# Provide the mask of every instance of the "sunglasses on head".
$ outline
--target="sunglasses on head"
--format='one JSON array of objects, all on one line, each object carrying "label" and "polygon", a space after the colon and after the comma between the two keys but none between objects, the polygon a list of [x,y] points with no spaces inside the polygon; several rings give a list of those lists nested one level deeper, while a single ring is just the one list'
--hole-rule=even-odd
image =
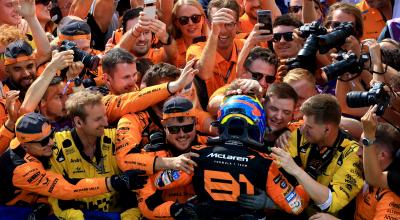
[{"label": "sunglasses on head", "polygon": [[284,39],[284,40],[288,42],[293,41],[293,32],[286,32],[284,33],[274,33],[273,36],[273,40],[274,42],[278,42],[281,41],[282,35]]},{"label": "sunglasses on head", "polygon": [[187,16],[182,16],[178,18],[177,17],[178,22],[182,25],[187,25],[189,22],[189,18],[192,22],[192,23],[196,24],[200,22],[201,20],[202,15],[193,15],[189,17]]},{"label": "sunglasses on head", "polygon": [[261,73],[257,72],[252,72],[254,71],[246,70],[251,73],[252,77],[252,79],[259,81],[264,77],[265,77],[265,82],[269,84],[273,83],[275,81],[276,77],[271,75],[265,75]]},{"label": "sunglasses on head", "polygon": [[48,136],[43,139],[39,141],[32,141],[28,143],[38,143],[43,147],[49,146],[48,145],[51,139],[53,139],[54,133],[54,131],[52,131]]},{"label": "sunglasses on head", "polygon": [[170,134],[178,134],[180,131],[181,130],[185,133],[187,133],[192,132],[194,128],[194,124],[187,124],[189,125],[177,126],[168,126],[167,128]]}]

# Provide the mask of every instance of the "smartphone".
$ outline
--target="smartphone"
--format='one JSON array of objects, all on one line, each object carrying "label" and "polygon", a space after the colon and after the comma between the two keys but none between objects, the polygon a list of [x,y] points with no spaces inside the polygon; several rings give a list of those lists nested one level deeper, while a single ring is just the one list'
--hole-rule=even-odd
[{"label": "smartphone", "polygon": [[156,16],[156,10],[157,12],[156,4],[156,0],[145,0],[144,3],[144,11],[148,17],[149,16],[151,18],[155,18]]},{"label": "smartphone", "polygon": [[269,30],[269,34],[272,34],[272,22],[271,11],[269,10],[257,10],[257,19],[258,23],[261,23],[265,25],[261,27],[260,26],[260,30]]}]

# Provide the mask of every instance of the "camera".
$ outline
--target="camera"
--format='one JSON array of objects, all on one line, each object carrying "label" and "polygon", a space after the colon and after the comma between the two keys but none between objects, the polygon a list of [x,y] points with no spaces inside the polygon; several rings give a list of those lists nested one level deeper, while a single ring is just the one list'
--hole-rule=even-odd
[{"label": "camera", "polygon": [[319,50],[321,54],[327,53],[330,49],[335,48],[344,44],[347,37],[354,35],[354,27],[352,23],[350,22],[343,22],[330,33],[323,35],[319,36],[319,46],[320,46]]},{"label": "camera", "polygon": [[286,61],[286,65],[287,65],[289,70],[297,68],[301,68],[309,70],[310,72],[314,72],[315,70],[315,60],[316,54],[318,50],[318,38],[316,35],[312,34],[307,38],[303,48],[300,50],[295,58],[291,58]]},{"label": "camera", "polygon": [[375,112],[377,116],[381,116],[383,115],[386,108],[387,108],[390,103],[390,96],[384,89],[384,84],[380,82],[374,84],[372,88],[368,91],[367,92],[353,91],[347,93],[346,98],[347,105],[352,108],[368,107],[369,106],[377,104],[377,108],[376,112]]},{"label": "camera", "polygon": [[[99,64],[100,58],[97,56],[92,55],[78,48],[76,43],[72,41],[66,40],[65,40],[61,42],[61,44],[58,49],[61,53],[61,51],[72,50],[74,51],[74,62],[81,61],[84,65],[84,66],[90,70],[96,70]],[[63,70],[66,74],[67,69],[67,68]]]},{"label": "camera", "polygon": [[148,152],[153,152],[162,150],[166,149],[166,138],[164,133],[159,131],[155,131],[149,135],[149,143],[145,145],[144,150]]},{"label": "camera", "polygon": [[328,81],[335,80],[340,76],[347,72],[352,73],[361,73],[363,69],[364,65],[364,63],[370,59],[368,54],[362,54],[359,60],[355,54],[351,52],[349,53],[342,52],[344,53],[339,53],[337,58],[338,62],[328,65],[322,68],[322,71],[326,74]]},{"label": "camera", "polygon": [[314,22],[305,24],[299,28],[299,30],[301,33],[299,36],[302,38],[307,38],[312,34],[317,35],[315,36],[323,35],[327,34],[327,31],[325,27],[321,26],[321,22],[319,21],[312,21]]}]

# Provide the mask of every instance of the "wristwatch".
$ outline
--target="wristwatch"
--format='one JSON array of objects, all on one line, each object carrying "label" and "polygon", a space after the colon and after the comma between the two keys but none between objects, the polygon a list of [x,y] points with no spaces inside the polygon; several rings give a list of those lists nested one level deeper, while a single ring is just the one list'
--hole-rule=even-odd
[{"label": "wristwatch", "polygon": [[375,142],[375,140],[373,140],[366,138],[362,138],[362,141],[361,139],[363,146],[368,147],[374,144]]}]

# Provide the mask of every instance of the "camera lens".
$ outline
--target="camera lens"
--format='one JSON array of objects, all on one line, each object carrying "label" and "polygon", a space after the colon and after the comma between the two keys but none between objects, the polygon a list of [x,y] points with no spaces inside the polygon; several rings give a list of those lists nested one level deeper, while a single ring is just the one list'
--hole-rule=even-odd
[{"label": "camera lens", "polygon": [[350,91],[352,92],[347,93],[346,98],[347,105],[352,108],[368,107],[369,106],[373,104],[375,104],[375,100],[374,96],[370,96],[369,93],[370,92]]}]

